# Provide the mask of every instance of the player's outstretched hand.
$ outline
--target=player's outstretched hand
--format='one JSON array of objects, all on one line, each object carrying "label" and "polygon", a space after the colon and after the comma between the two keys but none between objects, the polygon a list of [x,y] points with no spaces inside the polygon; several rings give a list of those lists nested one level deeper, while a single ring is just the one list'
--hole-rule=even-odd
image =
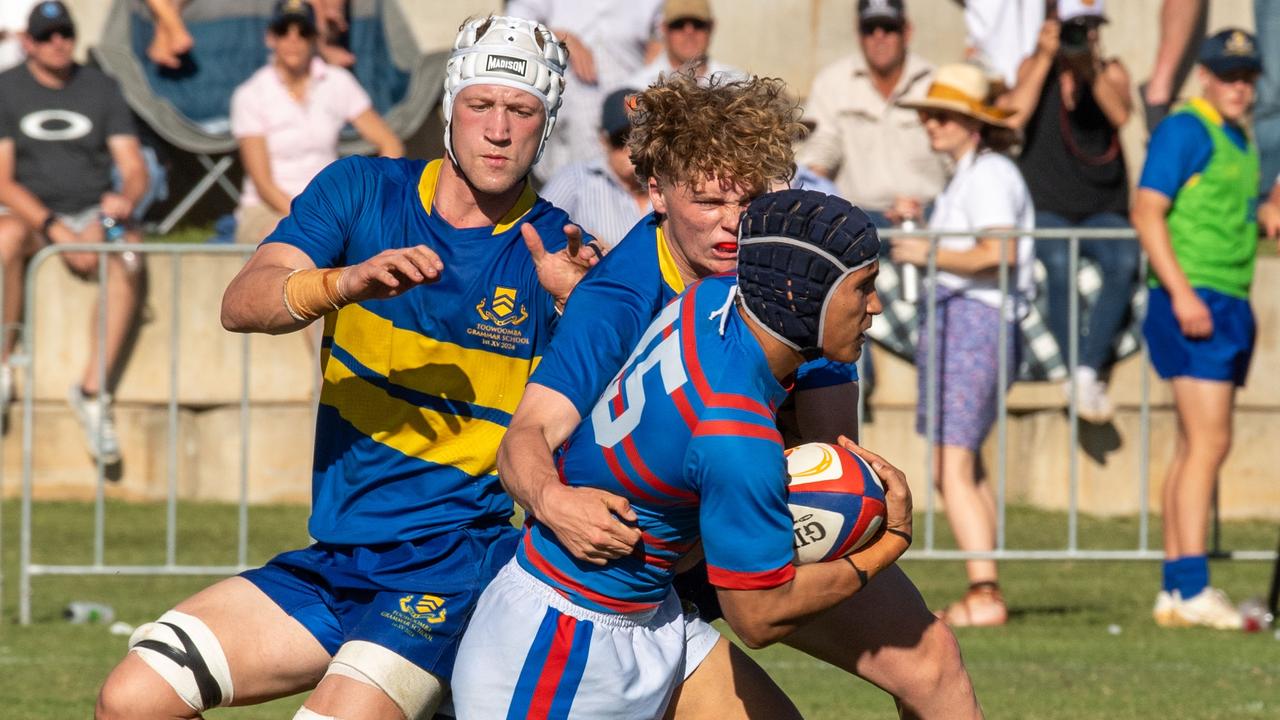
[{"label": "player's outstretched hand", "polygon": [[859,456],[868,463],[884,485],[886,501],[886,517],[884,533],[894,535],[906,541],[906,547],[901,548],[903,552],[910,546],[913,528],[913,506],[910,488],[903,472],[875,453],[861,447],[842,434],[837,440],[841,446]]},{"label": "player's outstretched hand", "polygon": [[535,265],[540,284],[552,295],[558,308],[562,309],[573,289],[590,268],[596,264],[603,254],[598,244],[594,242],[583,245],[582,229],[570,223],[563,228],[568,242],[565,248],[555,253],[548,253],[537,230],[529,223],[524,223],[521,228],[523,238]]},{"label": "player's outstretched hand", "polygon": [[637,517],[626,499],[596,488],[572,487],[557,483],[547,489],[548,494],[538,503],[537,520],[552,530],[563,546],[577,559],[599,565],[632,553],[641,536],[639,529],[623,522],[635,523]]},{"label": "player's outstretched hand", "polygon": [[444,265],[435,252],[425,246],[419,245],[414,247],[386,250],[361,263],[345,268],[339,282],[339,288],[346,298],[352,302],[374,299],[383,299],[400,295],[417,286],[438,281]]}]

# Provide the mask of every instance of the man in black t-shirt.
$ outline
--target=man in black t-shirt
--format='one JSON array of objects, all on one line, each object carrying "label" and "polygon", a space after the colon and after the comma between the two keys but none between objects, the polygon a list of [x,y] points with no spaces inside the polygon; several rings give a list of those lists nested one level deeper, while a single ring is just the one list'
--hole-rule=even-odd
[{"label": "man in black t-shirt", "polygon": [[[3,322],[6,330],[0,350],[6,359],[16,339],[12,331],[19,319],[25,261],[46,243],[141,242],[141,233],[127,224],[136,204],[146,191],[147,173],[131,117],[117,84],[97,70],[74,63],[75,27],[65,5],[55,0],[45,0],[33,8],[22,40],[28,61],[0,75],[0,201],[0,257],[4,274]],[[119,462],[119,445],[111,412],[110,389],[118,373],[121,348],[134,323],[142,286],[141,264],[134,253],[108,255],[106,274],[106,347],[97,347],[97,322],[91,323],[89,360],[80,383],[71,387],[69,400],[86,431],[90,453],[108,463]],[[99,256],[93,253],[67,253],[60,255],[75,275],[91,279],[97,277]],[[8,403],[10,385],[7,362],[0,373],[0,402]],[[121,191],[113,191],[111,174],[113,163],[122,175]],[[99,351],[105,359],[105,378],[99,378]]]}]

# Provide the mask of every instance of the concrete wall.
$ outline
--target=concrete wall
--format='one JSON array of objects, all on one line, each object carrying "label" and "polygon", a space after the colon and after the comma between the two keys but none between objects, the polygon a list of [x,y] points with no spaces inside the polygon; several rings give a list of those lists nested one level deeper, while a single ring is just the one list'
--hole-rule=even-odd
[{"label": "concrete wall", "polygon": [[[178,268],[167,258],[153,257],[149,263],[150,291],[134,350],[119,388],[117,414],[125,461],[110,474],[109,496],[137,499],[162,499],[172,476],[183,498],[232,500],[238,497],[242,468],[240,391],[244,382],[242,352],[249,343],[248,494],[253,502],[292,502],[308,500],[317,368],[313,337],[302,333],[278,337],[233,335],[222,330],[216,318],[221,292],[240,264],[234,257],[186,257]],[[38,272],[34,399],[33,456],[37,497],[91,497],[96,474],[80,430],[65,401],[67,388],[80,377],[95,285],[74,279],[54,260]],[[1254,300],[1260,331],[1252,381],[1239,395],[1235,446],[1224,472],[1222,499],[1225,516],[1280,518],[1280,486],[1274,482],[1275,450],[1269,440],[1280,435],[1280,385],[1268,382],[1268,369],[1280,366],[1280,300],[1263,289],[1280,285],[1280,259],[1264,258],[1260,263]],[[1063,510],[1068,504],[1068,427],[1061,389],[1056,383],[1017,384],[1009,396],[1008,485],[1010,500]],[[1118,366],[1111,388],[1119,411],[1113,426],[1081,425],[1079,507],[1095,514],[1134,513],[1139,507],[1141,360],[1134,356]],[[906,471],[923,506],[925,444],[914,432],[916,381],[914,366],[875,347],[877,384],[863,440]],[[1158,509],[1159,490],[1172,449],[1174,423],[1168,387],[1152,375],[1151,379],[1150,508]],[[17,494],[21,471],[21,407],[14,405],[2,444],[3,493]],[[994,471],[997,445],[994,432],[982,453],[988,467]],[[168,403],[176,348],[177,404],[172,416]],[[172,456],[169,451],[171,421],[178,434]],[[181,303],[172,303],[175,277],[181,292]]]}]

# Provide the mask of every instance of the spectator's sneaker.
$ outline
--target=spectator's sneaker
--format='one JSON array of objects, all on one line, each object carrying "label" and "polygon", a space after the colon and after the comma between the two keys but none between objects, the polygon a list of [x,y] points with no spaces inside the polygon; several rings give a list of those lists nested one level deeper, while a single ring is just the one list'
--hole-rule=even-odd
[{"label": "spectator's sneaker", "polygon": [[1179,601],[1178,591],[1169,592],[1162,590],[1157,596],[1155,604],[1152,612],[1155,623],[1159,626],[1164,627],[1176,627],[1174,612],[1175,607]]},{"label": "spectator's sneaker", "polygon": [[[1091,377],[1078,375],[1075,384],[1078,417],[1082,420],[1094,424],[1106,424],[1114,418],[1114,408],[1108,395],[1106,383]],[[1072,386],[1068,380],[1063,387],[1065,397],[1070,401]]]},{"label": "spectator's sneaker", "polygon": [[1175,603],[1173,612],[1174,624],[1178,626],[1200,626],[1224,630],[1238,630],[1243,628],[1243,618],[1236,606],[1231,602],[1223,591],[1207,586],[1202,592],[1192,598]]},{"label": "spectator's sneaker", "polygon": [[89,398],[85,396],[78,385],[74,385],[69,390],[68,399],[69,405],[75,413],[85,433],[88,450],[93,457],[108,465],[118,463],[121,459],[118,438],[113,417],[111,396],[103,393],[101,405],[97,397]]}]

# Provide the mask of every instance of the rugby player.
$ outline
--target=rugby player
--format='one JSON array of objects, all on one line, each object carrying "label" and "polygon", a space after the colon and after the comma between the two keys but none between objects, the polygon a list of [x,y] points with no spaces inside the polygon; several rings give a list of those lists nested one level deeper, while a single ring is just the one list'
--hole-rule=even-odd
[{"label": "rugby player", "polygon": [[108,677],[97,704],[98,718],[192,718],[216,706],[252,704],[314,688],[296,718],[430,718],[445,695],[462,629],[484,585],[511,556],[518,533],[509,523],[512,507],[494,472],[497,443],[548,337],[557,309],[592,261],[571,252],[580,235],[563,212],[536,196],[527,178],[553,127],[564,84],[565,49],[545,26],[517,18],[489,17],[464,23],[448,63],[444,100],[446,157],[433,161],[350,158],[334,163],[317,177],[226,290],[222,323],[233,332],[293,332],[324,316],[323,381],[316,430],[310,548],[280,554],[265,566],[217,583],[134,632],[127,656]]},{"label": "rugby player", "polygon": [[842,438],[847,447],[869,461],[886,486],[886,530],[865,547],[840,561],[795,566],[782,437],[776,427],[776,410],[788,393],[785,387],[804,360],[821,355],[843,363],[857,359],[872,317],[882,310],[875,288],[879,243],[872,220],[842,199],[810,191],[786,190],[757,197],[744,213],[737,278],[728,272],[699,281],[662,309],[630,352],[629,359],[567,441],[557,464],[561,480],[569,485],[603,489],[628,499],[642,535],[642,550],[602,566],[577,560],[548,527],[535,520],[527,527],[515,557],[484,592],[460,649],[453,685],[455,706],[463,718],[542,717],[642,720],[661,716],[677,685],[700,659],[686,642],[686,618],[672,584],[677,562],[700,542],[728,623],[749,646],[762,647],[785,637],[805,621],[856,594],[910,546],[911,495],[901,472]]},{"label": "rugby player", "polygon": [[[582,420],[620,368],[652,318],[687,285],[709,275],[735,269],[740,212],[753,197],[788,180],[794,168],[791,142],[798,130],[795,105],[784,97],[781,81],[763,79],[706,85],[675,75],[637,95],[630,144],[638,175],[646,179],[655,213],[642,220],[576,288],[546,356],[532,378],[498,454],[503,486],[580,560],[600,564],[631,554],[641,538],[628,500],[602,489],[561,484],[550,454]],[[869,681],[893,695],[904,717],[980,718],[982,714],[952,632],[932,615],[907,575],[894,565],[864,592],[829,611],[785,639],[786,643]],[[778,699],[765,675],[737,648],[722,638],[680,690],[675,717],[746,718],[751,707]],[[826,380],[843,366],[816,367],[817,387],[805,390],[805,377],[797,378],[796,411],[801,439],[831,441],[854,432],[853,395],[842,390],[850,384]],[[706,620],[718,617],[717,595],[696,580],[705,568],[676,580],[683,596],[691,596]]]}]

